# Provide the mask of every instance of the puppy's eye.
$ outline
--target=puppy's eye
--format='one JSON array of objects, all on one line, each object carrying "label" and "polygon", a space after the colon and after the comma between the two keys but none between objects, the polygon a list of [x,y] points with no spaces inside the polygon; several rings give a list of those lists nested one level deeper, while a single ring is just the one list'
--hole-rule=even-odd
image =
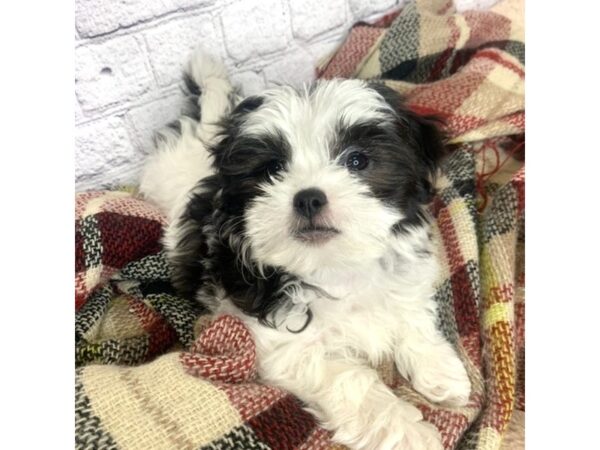
[{"label": "puppy's eye", "polygon": [[369,161],[368,157],[364,154],[356,151],[349,154],[346,161],[346,165],[349,170],[355,171],[359,171],[365,169],[368,165]]},{"label": "puppy's eye", "polygon": [[265,167],[268,174],[273,175],[277,173],[283,169],[283,164],[281,161],[277,160],[272,160]]}]

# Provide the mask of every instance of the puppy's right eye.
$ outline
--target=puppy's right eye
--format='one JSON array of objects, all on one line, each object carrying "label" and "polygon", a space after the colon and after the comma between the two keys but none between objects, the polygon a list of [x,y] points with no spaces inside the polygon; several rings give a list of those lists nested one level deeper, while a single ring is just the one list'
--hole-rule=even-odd
[{"label": "puppy's right eye", "polygon": [[274,175],[283,169],[283,164],[281,161],[277,160],[271,160],[266,166],[266,170],[269,175]]}]

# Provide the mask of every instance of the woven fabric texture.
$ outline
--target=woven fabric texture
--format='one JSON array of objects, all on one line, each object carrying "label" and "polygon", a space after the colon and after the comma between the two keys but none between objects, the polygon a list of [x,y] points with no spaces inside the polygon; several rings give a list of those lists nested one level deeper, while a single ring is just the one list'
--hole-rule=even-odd
[{"label": "woven fabric texture", "polygon": [[[435,218],[433,233],[441,266],[436,295],[440,327],[462,357],[474,387],[470,400],[464,408],[445,409],[424,399],[386,362],[378,369],[383,379],[400,396],[415,404],[440,431],[446,449],[500,449],[507,430],[518,429],[524,406],[524,164],[521,160],[524,143],[523,54],[522,0],[505,0],[488,11],[457,14],[443,0],[411,2],[401,11],[374,24],[356,24],[343,46],[317,69],[322,79],[336,76],[376,78],[405,94],[412,109],[440,115],[446,120],[446,131],[454,145],[437,182],[438,192],[430,208]],[[211,318],[197,304],[176,297],[169,283],[169,269],[159,242],[166,218],[130,191],[97,191],[76,195],[76,449],[340,449],[294,396],[257,380],[254,345],[247,329],[234,317]]]}]

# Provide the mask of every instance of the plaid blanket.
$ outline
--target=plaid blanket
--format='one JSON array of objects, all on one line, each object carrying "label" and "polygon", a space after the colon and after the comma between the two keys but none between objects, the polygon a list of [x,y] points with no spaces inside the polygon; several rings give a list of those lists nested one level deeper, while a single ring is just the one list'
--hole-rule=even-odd
[{"label": "plaid blanket", "polygon": [[401,12],[385,17],[373,25],[363,24],[356,25],[339,51],[319,67],[318,71],[321,78],[382,78],[388,86],[404,94],[415,111],[426,114],[433,114],[445,120],[453,143],[475,141],[493,137],[519,134],[524,132],[524,49],[523,0],[503,0],[489,11],[468,11],[462,14],[452,14],[452,0],[421,0],[407,4]]},{"label": "plaid blanket", "polygon": [[[440,431],[446,449],[493,449],[522,447],[522,435],[509,432],[522,426],[524,403],[524,169],[522,159],[524,144],[522,0],[505,0],[489,11],[455,14],[446,0],[409,3],[403,10],[376,23],[356,25],[341,48],[318,68],[320,77],[349,76],[377,78],[406,95],[412,109],[444,116],[455,149],[443,166],[431,212],[436,219],[433,229],[441,266],[436,295],[440,327],[462,357],[474,386],[470,402],[463,408],[442,408],[414,392],[389,361],[378,368],[383,379],[398,395],[415,404]],[[196,304],[177,297],[169,284],[169,268],[159,242],[165,219],[154,207],[137,198],[134,192],[102,191],[76,195],[76,448],[98,449],[334,449],[329,433],[321,428],[293,395],[257,381],[254,346],[251,337],[241,322],[232,317],[212,318]]]}]

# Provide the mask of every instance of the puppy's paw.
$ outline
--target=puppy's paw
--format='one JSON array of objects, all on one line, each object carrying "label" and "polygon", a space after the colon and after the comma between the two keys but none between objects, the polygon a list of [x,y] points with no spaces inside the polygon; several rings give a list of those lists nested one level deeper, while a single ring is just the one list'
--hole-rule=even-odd
[{"label": "puppy's paw", "polygon": [[471,391],[471,384],[463,364],[450,344],[445,343],[434,347],[423,354],[424,361],[414,371],[411,378],[413,386],[416,390],[432,401],[453,407],[463,406],[467,404]]},{"label": "puppy's paw", "polygon": [[443,450],[440,434],[436,427],[422,419],[422,414],[416,407],[398,400],[392,404],[380,405],[381,409],[368,411],[368,407],[364,407],[355,419],[341,425],[337,430],[334,436],[334,440],[357,450]]},{"label": "puppy's paw", "polygon": [[425,421],[421,421],[414,424],[406,430],[404,440],[395,447],[391,447],[395,450],[400,450],[409,449],[414,450],[418,449],[435,450],[443,450],[444,448],[441,441],[441,437],[439,432],[435,426]]},{"label": "puppy's paw", "polygon": [[372,447],[366,447],[364,448],[399,450],[443,450],[444,448],[441,441],[441,437],[436,427],[425,421],[421,421],[410,424],[405,424],[401,432],[394,430],[389,430],[389,434],[383,440],[380,445]]}]

